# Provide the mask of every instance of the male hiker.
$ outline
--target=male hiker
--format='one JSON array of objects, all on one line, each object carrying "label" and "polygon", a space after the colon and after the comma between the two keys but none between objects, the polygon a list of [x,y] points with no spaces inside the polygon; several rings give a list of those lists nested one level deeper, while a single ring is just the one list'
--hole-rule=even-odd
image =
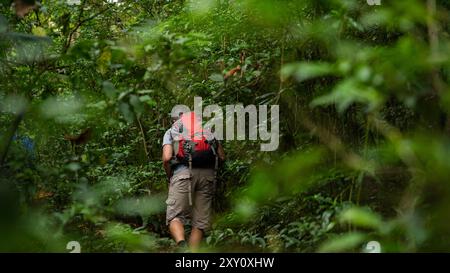
[{"label": "male hiker", "polygon": [[183,247],[187,246],[185,239],[184,225],[190,222],[192,227],[191,233],[189,239],[189,247],[195,251],[198,247],[203,237],[204,231],[208,229],[210,225],[212,205],[212,201],[215,189],[215,177],[219,162],[224,160],[225,155],[222,147],[218,140],[215,139],[212,133],[202,128],[201,121],[196,116],[194,112],[187,112],[174,119],[172,127],[166,131],[163,140],[163,151],[162,155],[163,165],[169,180],[169,190],[168,197],[166,201],[167,207],[166,222],[169,226],[170,232],[178,246]]}]

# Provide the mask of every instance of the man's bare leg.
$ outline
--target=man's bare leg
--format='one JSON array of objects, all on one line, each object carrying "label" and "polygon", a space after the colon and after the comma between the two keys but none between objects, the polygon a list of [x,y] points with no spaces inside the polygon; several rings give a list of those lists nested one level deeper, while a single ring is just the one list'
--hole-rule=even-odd
[{"label": "man's bare leg", "polygon": [[200,244],[203,237],[203,231],[200,229],[193,227],[191,231],[190,237],[189,240],[189,245],[192,251],[196,251],[199,247]]},{"label": "man's bare leg", "polygon": [[175,218],[170,222],[169,227],[169,229],[172,236],[177,244],[181,241],[185,241],[185,237],[184,226],[182,222],[177,218]]}]

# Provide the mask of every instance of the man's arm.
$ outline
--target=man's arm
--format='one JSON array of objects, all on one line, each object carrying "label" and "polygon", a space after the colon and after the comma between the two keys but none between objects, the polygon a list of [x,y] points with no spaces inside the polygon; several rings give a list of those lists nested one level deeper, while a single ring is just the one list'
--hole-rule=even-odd
[{"label": "man's arm", "polygon": [[172,159],[173,149],[172,145],[171,144],[167,144],[163,146],[163,151],[162,156],[163,166],[165,170],[168,179],[170,182],[170,177],[172,176],[172,172],[170,164],[170,160]]}]

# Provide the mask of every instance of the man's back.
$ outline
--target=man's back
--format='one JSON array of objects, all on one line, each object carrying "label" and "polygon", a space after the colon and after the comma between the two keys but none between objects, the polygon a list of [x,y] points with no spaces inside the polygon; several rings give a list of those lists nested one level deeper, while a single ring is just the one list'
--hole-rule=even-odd
[{"label": "man's back", "polygon": [[[193,226],[190,238],[190,246],[196,248],[199,244],[203,236],[204,231],[210,228],[212,209],[212,201],[215,190],[215,178],[219,160],[224,160],[224,153],[220,143],[202,138],[193,142],[191,138],[186,140],[179,137],[174,137],[172,133],[174,128],[167,130],[163,138],[163,162],[169,181],[169,188],[168,197],[166,201],[167,206],[166,221],[171,233],[178,245],[185,242],[184,225],[189,223]],[[200,141],[206,142],[204,147],[213,149],[214,153],[214,158],[208,157],[204,160],[208,161],[202,168],[192,163],[192,157],[195,151],[193,148],[197,145],[203,145]]]}]

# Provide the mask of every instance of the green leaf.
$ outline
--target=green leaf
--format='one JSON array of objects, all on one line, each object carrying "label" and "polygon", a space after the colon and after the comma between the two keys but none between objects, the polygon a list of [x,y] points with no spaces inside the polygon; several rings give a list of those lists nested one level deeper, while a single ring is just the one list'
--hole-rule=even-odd
[{"label": "green leaf", "polygon": [[45,29],[39,26],[36,26],[32,28],[32,33],[37,36],[44,37],[47,35]]},{"label": "green leaf", "polygon": [[137,91],[137,93],[142,95],[146,94],[150,94],[155,92],[156,91],[149,89],[151,90],[146,90],[148,89],[144,90],[141,90]]},{"label": "green leaf", "polygon": [[17,95],[8,95],[4,100],[0,100],[0,111],[16,114],[16,115],[25,111],[26,110],[29,103],[27,99],[25,97]]},{"label": "green leaf", "polygon": [[353,233],[349,233],[342,235],[336,237],[326,241],[325,243],[320,246],[318,252],[326,253],[331,252],[342,252],[349,251],[357,247],[365,241],[366,237],[364,234],[356,232],[351,232]]},{"label": "green leaf", "polygon": [[70,122],[79,114],[81,109],[83,106],[81,102],[77,99],[68,97],[69,98],[63,97],[50,97],[43,102],[40,106],[40,111],[44,117],[50,119],[54,119],[59,122],[64,123]]},{"label": "green leaf", "polygon": [[3,33],[7,31],[7,22],[6,18],[2,15],[0,15],[0,33]]},{"label": "green leaf", "polygon": [[133,107],[135,113],[137,117],[140,117],[144,111],[144,106],[140,100],[139,97],[135,95],[131,95],[130,98],[130,103]]},{"label": "green leaf", "polygon": [[147,196],[149,197],[135,198],[130,198],[124,199],[119,201],[116,207],[116,211],[122,215],[135,216],[149,216],[164,211],[164,196]]},{"label": "green leaf", "polygon": [[134,117],[133,113],[130,108],[130,106],[129,104],[124,102],[120,102],[119,107],[119,109],[125,119],[128,123],[132,123],[134,121]]},{"label": "green leaf", "polygon": [[320,62],[311,63],[313,62],[302,62],[298,63],[293,63],[282,66],[281,73],[282,78],[287,78],[293,76],[299,82],[317,77],[329,75],[335,73],[335,70],[332,64]]},{"label": "green leaf", "polygon": [[217,82],[223,82],[223,76],[221,74],[215,73],[216,74],[212,74],[209,78],[211,80]]},{"label": "green leaf", "polygon": [[356,102],[366,104],[368,108],[367,111],[373,111],[378,108],[381,104],[383,100],[383,96],[376,90],[373,87],[364,85],[359,83],[353,79],[348,79],[341,82],[328,94],[319,97],[315,99],[311,102],[311,106],[313,107],[321,105],[330,105],[335,104],[337,108],[338,112],[343,113],[351,104]]},{"label": "green leaf", "polygon": [[359,227],[377,229],[381,228],[383,223],[380,216],[374,213],[368,209],[357,207],[353,207],[346,210],[341,214],[339,218],[341,222],[349,223]]},{"label": "green leaf", "polygon": [[66,165],[66,169],[71,171],[74,172],[75,172],[81,169],[81,168],[80,164],[75,162],[72,162]]},{"label": "green leaf", "polygon": [[157,105],[156,101],[152,99],[149,95],[145,95],[140,97],[139,96],[140,101],[147,104],[152,107]]},{"label": "green leaf", "polygon": [[117,91],[114,85],[109,81],[105,81],[102,83],[103,87],[103,91],[109,99],[113,99],[116,96],[117,92]]},{"label": "green leaf", "polygon": [[213,0],[191,0],[187,2],[187,6],[189,11],[198,16],[206,14],[211,11],[216,4],[217,3]]}]

